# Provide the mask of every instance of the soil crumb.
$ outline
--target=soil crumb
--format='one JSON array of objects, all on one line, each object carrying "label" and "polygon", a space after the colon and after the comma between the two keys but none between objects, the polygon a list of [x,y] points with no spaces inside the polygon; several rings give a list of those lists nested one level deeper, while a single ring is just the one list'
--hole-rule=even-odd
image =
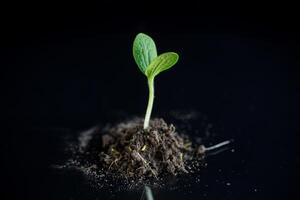
[{"label": "soil crumb", "polygon": [[177,133],[174,124],[168,124],[162,119],[155,118],[151,121],[148,129],[144,130],[143,127],[143,120],[137,119],[125,123],[121,123],[113,127],[106,129],[101,139],[103,149],[99,155],[99,159],[103,162],[105,168],[110,171],[125,177],[139,177],[143,176],[156,178],[162,175],[176,175],[179,173],[188,173],[187,162],[191,160],[196,156],[199,157],[203,157],[204,153],[201,146],[197,148],[193,146],[191,141],[187,135]]}]

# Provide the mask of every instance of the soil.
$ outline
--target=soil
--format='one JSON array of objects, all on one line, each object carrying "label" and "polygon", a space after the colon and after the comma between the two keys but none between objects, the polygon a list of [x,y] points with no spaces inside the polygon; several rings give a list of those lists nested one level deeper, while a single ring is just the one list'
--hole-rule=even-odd
[{"label": "soil", "polygon": [[[173,120],[177,124],[177,130],[173,124],[168,124],[162,119],[156,118],[151,120],[148,130],[143,130],[143,119],[139,118],[135,118],[113,124],[99,125],[77,134],[72,134],[65,138],[66,146],[65,152],[67,160],[61,164],[52,165],[54,168],[62,170],[70,170],[83,175],[93,188],[97,189],[104,189],[112,194],[114,194],[119,191],[139,189],[145,185],[151,185],[151,188],[167,188],[170,190],[182,189],[189,186],[193,180],[196,185],[200,180],[201,172],[208,166],[204,158],[211,155],[214,155],[228,148],[229,141],[225,141],[212,146],[206,147],[202,144],[212,144],[211,140],[213,139],[215,130],[211,131],[212,124],[206,122],[206,118],[193,114],[184,115],[180,113]],[[197,120],[197,126],[201,128],[194,130],[191,124],[193,120]]]},{"label": "soil", "polygon": [[200,160],[204,158],[205,147],[202,145],[195,146],[187,135],[179,134],[173,124],[168,124],[162,119],[157,118],[150,121],[149,128],[145,130],[143,128],[143,120],[138,118],[127,122],[118,124],[116,126],[104,128],[101,139],[101,153],[98,154],[100,162],[106,170],[127,178],[134,177],[152,177],[156,178],[165,175],[176,175],[182,173],[189,173],[188,163],[196,157]]}]

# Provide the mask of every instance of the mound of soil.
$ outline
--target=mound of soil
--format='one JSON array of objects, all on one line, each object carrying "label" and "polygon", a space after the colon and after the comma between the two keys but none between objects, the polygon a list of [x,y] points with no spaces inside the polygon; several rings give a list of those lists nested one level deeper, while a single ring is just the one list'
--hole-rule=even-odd
[{"label": "mound of soil", "polygon": [[100,155],[101,162],[105,169],[125,177],[156,177],[166,174],[170,174],[175,175],[179,173],[188,173],[187,163],[195,157],[203,158],[205,149],[202,145],[195,147],[187,135],[177,133],[174,125],[168,124],[162,119],[153,119],[150,123],[148,130],[143,129],[143,119],[136,119],[127,122],[118,124],[105,130],[102,136],[102,149]]}]

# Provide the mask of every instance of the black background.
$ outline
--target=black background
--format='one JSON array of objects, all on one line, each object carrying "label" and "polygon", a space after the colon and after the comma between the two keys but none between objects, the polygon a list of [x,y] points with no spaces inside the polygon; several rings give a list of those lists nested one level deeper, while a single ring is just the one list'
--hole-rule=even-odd
[{"label": "black background", "polygon": [[[92,9],[73,9],[69,7],[58,9],[44,5],[38,9],[13,9],[1,18],[1,75],[4,87],[1,92],[5,128],[1,133],[2,171],[4,195],[9,199],[94,199],[88,195],[77,195],[75,186],[71,189],[62,183],[70,183],[62,176],[58,179],[53,178],[48,168],[59,156],[56,149],[57,145],[53,129],[68,128],[75,130],[86,129],[116,113],[120,116],[135,115],[143,116],[147,99],[146,79],[139,71],[132,57],[132,42],[137,33],[142,32],[151,35],[156,42],[159,52],[174,51],[179,53],[180,59],[177,65],[169,71],[159,75],[156,81],[156,97],[153,115],[174,110],[196,110],[206,114],[211,121],[221,127],[223,131],[221,138],[233,137],[241,148],[248,149],[234,158],[244,160],[243,170],[248,171],[237,180],[237,176],[227,177],[231,182],[236,183],[229,191],[224,192],[220,186],[213,189],[214,182],[208,179],[212,188],[207,190],[204,199],[288,199],[292,192],[297,175],[298,163],[296,128],[297,99],[296,94],[299,90],[297,68],[299,64],[299,33],[296,13],[290,8],[279,7],[275,10],[267,6],[256,10],[245,5],[244,10],[227,5],[212,13],[200,6],[186,11],[200,15],[179,15],[174,11],[167,15],[154,14],[150,12],[134,11],[132,16],[124,15],[117,15],[118,11],[114,8],[96,7]],[[197,199],[200,192],[196,186],[186,199]],[[170,194],[161,192],[156,194],[157,199],[167,198]],[[217,165],[224,163],[222,157],[218,157]],[[230,170],[230,162],[225,167]],[[185,195],[176,197],[185,199]],[[138,199],[139,194],[132,198]]]}]

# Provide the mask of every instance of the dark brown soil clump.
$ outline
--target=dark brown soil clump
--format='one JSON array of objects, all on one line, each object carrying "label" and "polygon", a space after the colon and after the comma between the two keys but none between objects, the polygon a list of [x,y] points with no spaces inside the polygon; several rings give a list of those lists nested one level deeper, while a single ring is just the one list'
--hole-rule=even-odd
[{"label": "dark brown soil clump", "polygon": [[102,135],[102,151],[100,154],[100,158],[105,168],[109,171],[120,174],[120,176],[129,177],[156,177],[166,174],[170,174],[175,175],[179,173],[188,173],[187,163],[195,157],[203,158],[205,148],[201,145],[196,148],[192,143],[188,136],[177,133],[174,125],[168,124],[162,119],[153,119],[150,123],[150,127],[146,130],[143,129],[143,120],[137,119],[125,123],[121,123],[113,127],[107,128],[104,135]]}]

